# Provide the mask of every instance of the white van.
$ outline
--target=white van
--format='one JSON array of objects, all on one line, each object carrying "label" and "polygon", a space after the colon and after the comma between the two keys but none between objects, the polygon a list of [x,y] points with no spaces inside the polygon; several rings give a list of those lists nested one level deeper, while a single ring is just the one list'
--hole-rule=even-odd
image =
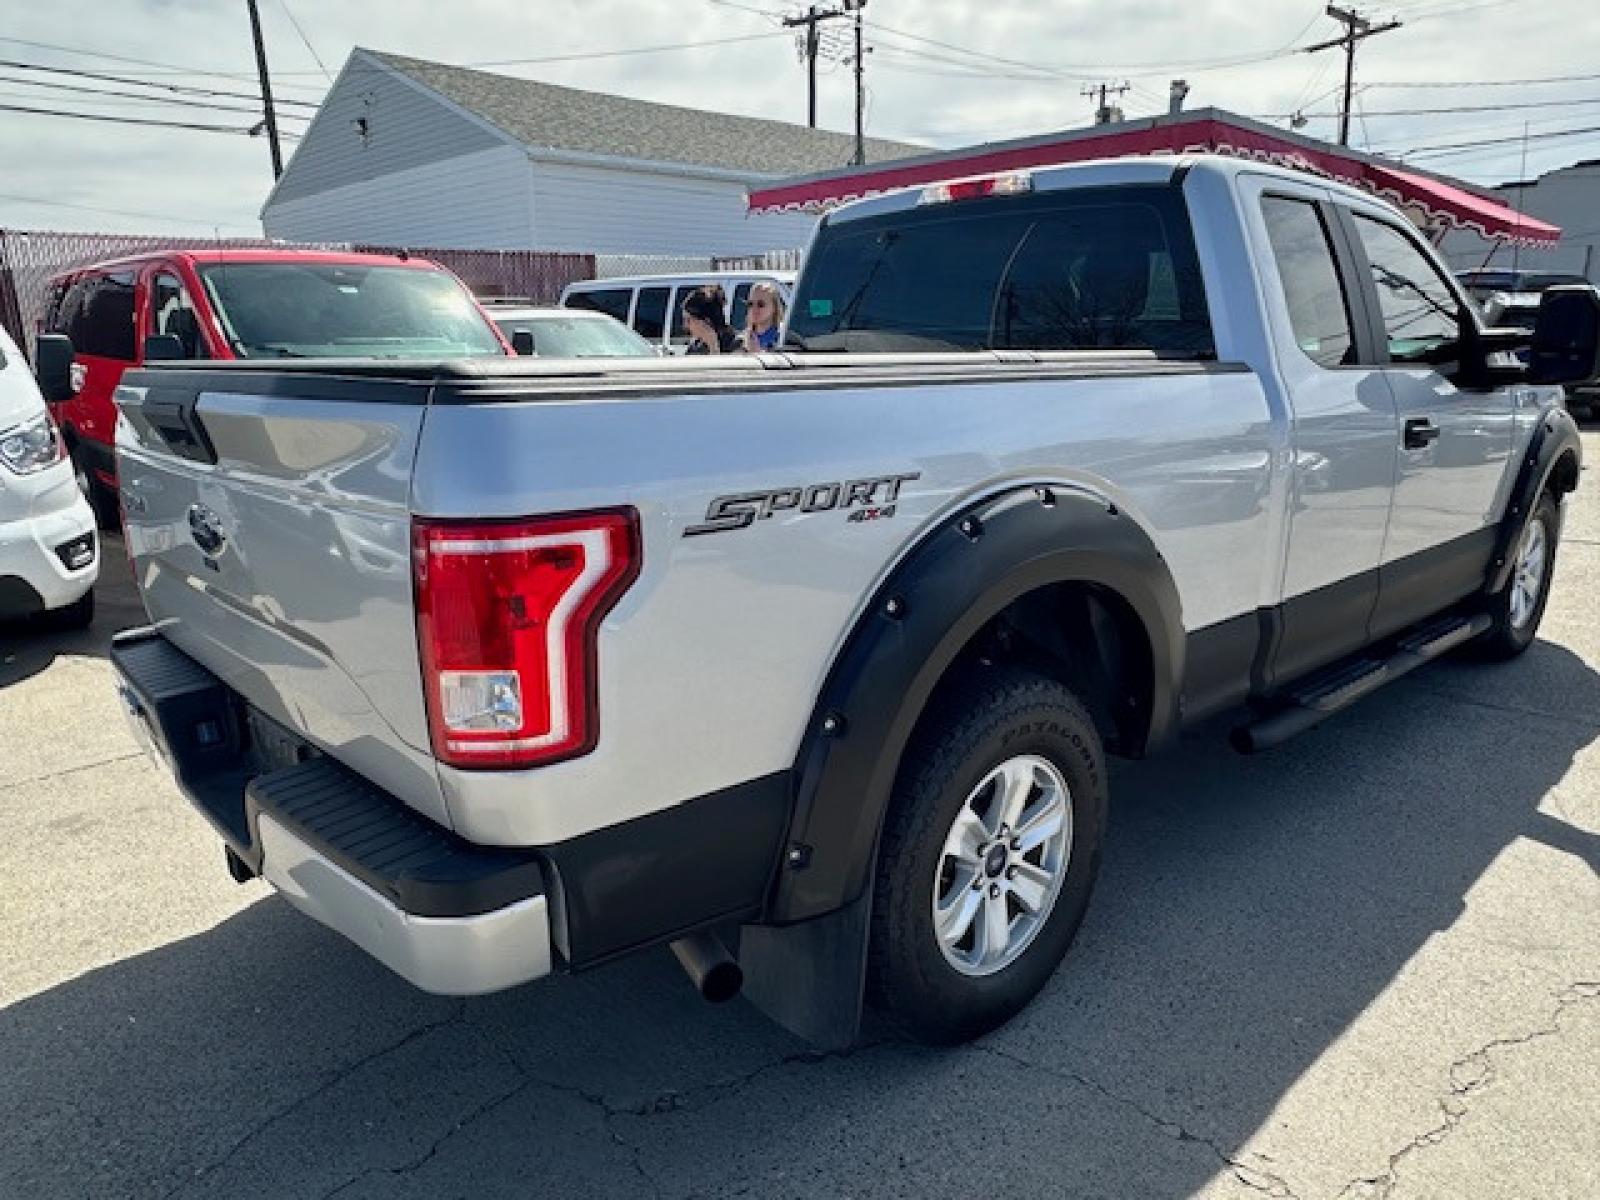
[{"label": "white van", "polygon": [[682,302],[694,289],[709,284],[720,284],[729,299],[729,323],[736,331],[744,328],[749,291],[753,283],[764,282],[776,285],[787,307],[797,273],[792,271],[712,271],[708,272],[621,277],[573,282],[562,292],[561,307],[597,310],[618,319],[665,352],[683,353],[690,339],[682,321]]},{"label": "white van", "polygon": [[92,621],[99,554],[95,517],[80,488],[72,464],[26,360],[4,330],[0,328],[0,621],[38,614],[57,628],[83,628]]}]

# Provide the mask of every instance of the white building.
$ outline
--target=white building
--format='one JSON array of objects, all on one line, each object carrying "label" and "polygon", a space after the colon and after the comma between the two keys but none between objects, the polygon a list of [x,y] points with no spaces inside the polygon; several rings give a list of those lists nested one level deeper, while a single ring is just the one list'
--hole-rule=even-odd
[{"label": "white building", "polygon": [[[274,238],[467,249],[522,249],[644,255],[734,255],[803,246],[815,220],[806,214],[746,215],[746,188],[848,164],[854,149],[853,135],[635,100],[359,49],[351,55],[261,211],[265,232]],[[921,152],[923,148],[868,138],[867,157],[873,162]]]},{"label": "white building", "polygon": [[1442,243],[1442,251],[1452,267],[1458,270],[1481,267],[1557,272],[1584,275],[1591,283],[1600,283],[1600,159],[1582,161],[1547,173],[1534,180],[1506,183],[1493,188],[1505,203],[1524,213],[1562,228],[1561,242],[1551,247],[1528,248],[1492,243],[1469,232],[1451,232]]}]

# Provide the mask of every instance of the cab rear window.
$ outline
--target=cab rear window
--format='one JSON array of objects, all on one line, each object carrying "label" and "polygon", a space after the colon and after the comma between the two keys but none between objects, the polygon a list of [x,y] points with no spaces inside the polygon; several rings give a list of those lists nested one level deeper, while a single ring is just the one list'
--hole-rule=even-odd
[{"label": "cab rear window", "polygon": [[1139,349],[1174,358],[1214,358],[1215,346],[1185,204],[1175,188],[1128,186],[954,202],[837,224],[820,235],[789,318],[789,340],[812,350],[884,351],[1010,349]]}]

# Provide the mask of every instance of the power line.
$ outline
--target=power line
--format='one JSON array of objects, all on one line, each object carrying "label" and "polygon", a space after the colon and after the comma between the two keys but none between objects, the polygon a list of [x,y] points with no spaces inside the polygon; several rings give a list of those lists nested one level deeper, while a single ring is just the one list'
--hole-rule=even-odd
[{"label": "power line", "polygon": [[[52,208],[64,208],[105,214],[166,221],[174,223],[208,225],[216,227],[221,223],[185,217],[139,211],[117,209],[71,202],[58,199],[0,193],[0,200]],[[229,227],[249,229],[249,225],[229,223]]]},{"label": "power line", "polygon": [[[130,91],[96,88],[45,80],[28,79],[14,76],[0,75],[0,82],[17,84],[29,88],[42,88],[110,99],[125,99],[147,104],[155,104],[247,114],[256,114],[258,109],[218,103],[198,98],[148,95]],[[310,116],[290,113],[279,116],[299,120],[309,120]],[[39,100],[38,96],[23,92],[10,94]]]},{"label": "power line", "polygon": [[[230,91],[167,83],[154,83],[131,77],[35,63],[20,60],[0,59],[0,67],[38,72],[164,91],[182,95],[207,96],[258,101],[260,97],[251,93]],[[317,109],[317,102],[294,99],[280,99],[277,103]]]},{"label": "power line", "polygon": [[247,135],[251,132],[243,126],[169,121],[146,118],[122,116],[6,104],[0,104],[0,111],[4,111],[90,120],[121,124]]},{"label": "power line", "polygon": [[630,56],[731,44],[789,36],[783,32],[773,32],[606,51],[598,51],[526,58],[476,61],[459,64],[468,67],[481,67],[527,65]]},{"label": "power line", "polygon": [[1477,140],[1470,142],[1440,144],[1415,148],[1402,153],[1399,157],[1407,158],[1447,156],[1456,151],[1476,150],[1488,146],[1520,143],[1525,141],[1540,140],[1588,134],[1600,133],[1600,125],[1563,130],[1547,131],[1519,136]]},{"label": "power line", "polygon": [[280,5],[296,32],[330,85],[334,82],[334,78],[322,60],[305,32],[289,7],[287,0],[279,0]]},{"label": "power line", "polygon": [[[1600,103],[1600,96],[1569,99],[1480,105],[1470,105],[1430,108],[1379,110],[1363,110],[1367,117],[1383,117],[1441,115],[1464,113],[1506,111],[1584,105]],[[1338,117],[1339,113],[1306,113],[1303,108],[1294,113],[1270,114],[1256,119],[1285,119],[1293,116],[1302,115],[1313,118]]]},{"label": "power line", "polygon": [[1462,80],[1408,81],[1385,81],[1362,84],[1363,88],[1391,88],[1395,89],[1430,88],[1449,88],[1468,87],[1472,88],[1537,85],[1582,81],[1600,80],[1600,73],[1588,73],[1516,79],[1491,79],[1467,81]]},{"label": "power line", "polygon": [[[138,74],[165,74],[194,75],[248,82],[254,78],[252,74],[245,72],[221,72],[126,56],[95,50],[89,50],[56,44],[16,38],[0,37],[1,42],[81,56],[162,69],[158,71],[139,72]],[[294,87],[308,88],[314,85],[289,84]],[[126,82],[140,82],[133,79]]]}]

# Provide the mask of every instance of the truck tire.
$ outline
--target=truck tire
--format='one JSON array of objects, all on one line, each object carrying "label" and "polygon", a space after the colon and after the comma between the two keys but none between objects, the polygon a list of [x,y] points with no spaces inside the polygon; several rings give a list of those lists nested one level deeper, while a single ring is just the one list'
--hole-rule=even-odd
[{"label": "truck tire", "polygon": [[1482,657],[1492,660],[1508,660],[1522,654],[1534,640],[1548,600],[1561,521],[1557,501],[1548,490],[1541,495],[1525,528],[1513,547],[1512,571],[1506,585],[1487,599],[1487,610],[1493,623],[1472,648]]},{"label": "truck tire", "polygon": [[956,1043],[981,1035],[1013,1017],[1041,989],[1063,958],[1083,917],[1097,873],[1107,808],[1104,754],[1093,720],[1071,691],[1056,681],[1012,666],[978,671],[947,693],[919,729],[902,764],[880,842],[869,947],[868,994],[873,1003],[909,1036],[930,1043]]}]

